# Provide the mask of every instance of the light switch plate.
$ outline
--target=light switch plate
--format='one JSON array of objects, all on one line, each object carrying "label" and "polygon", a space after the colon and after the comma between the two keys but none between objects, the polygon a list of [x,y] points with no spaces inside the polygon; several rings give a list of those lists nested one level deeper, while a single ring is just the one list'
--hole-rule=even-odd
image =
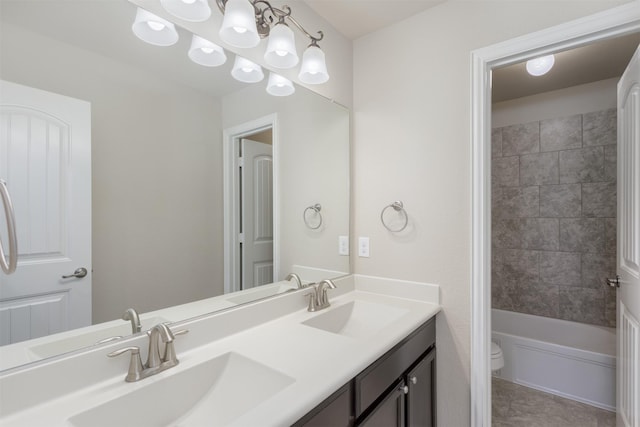
[{"label": "light switch plate", "polygon": [[339,236],[339,248],[338,246],[339,255],[348,256],[349,254],[349,237],[347,236]]},{"label": "light switch plate", "polygon": [[370,253],[370,242],[368,237],[359,237],[358,244],[358,255],[361,257],[369,257]]}]

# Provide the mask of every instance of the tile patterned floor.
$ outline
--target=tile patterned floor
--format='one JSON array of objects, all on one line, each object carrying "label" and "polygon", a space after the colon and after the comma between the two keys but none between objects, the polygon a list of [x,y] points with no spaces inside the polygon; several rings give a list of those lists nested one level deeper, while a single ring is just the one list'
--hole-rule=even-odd
[{"label": "tile patterned floor", "polygon": [[493,377],[492,382],[492,427],[615,427],[616,417],[614,413],[516,384]]}]

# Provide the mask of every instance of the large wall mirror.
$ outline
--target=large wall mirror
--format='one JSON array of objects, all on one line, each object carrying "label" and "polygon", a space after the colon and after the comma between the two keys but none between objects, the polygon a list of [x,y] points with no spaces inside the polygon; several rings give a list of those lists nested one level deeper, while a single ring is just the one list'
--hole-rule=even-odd
[{"label": "large wall mirror", "polygon": [[[349,274],[349,256],[339,253],[339,237],[349,235],[349,110],[299,86],[292,96],[274,97],[265,92],[267,79],[257,84],[243,84],[230,77],[234,54],[227,51],[227,63],[215,68],[199,66],[186,57],[192,36],[179,28],[180,42],[167,48],[144,44],[130,31],[137,8],[126,0],[0,0],[0,109],[0,178],[6,181],[14,202],[18,235],[19,261],[16,274],[0,276],[0,370],[27,363],[132,333],[130,324],[121,317],[131,307],[141,314],[143,329],[161,321],[177,321],[297,288],[294,280],[285,280],[293,272],[305,283]],[[25,108],[21,99],[44,99],[47,110]],[[0,217],[0,238],[7,239],[4,217]],[[101,335],[82,333],[87,327],[102,330]],[[85,277],[72,276],[82,267],[88,271]],[[77,109],[76,118],[66,120],[66,114]],[[73,211],[84,200],[87,210]],[[89,138],[89,148],[75,145]],[[87,229],[83,241],[77,240],[82,229]]]}]

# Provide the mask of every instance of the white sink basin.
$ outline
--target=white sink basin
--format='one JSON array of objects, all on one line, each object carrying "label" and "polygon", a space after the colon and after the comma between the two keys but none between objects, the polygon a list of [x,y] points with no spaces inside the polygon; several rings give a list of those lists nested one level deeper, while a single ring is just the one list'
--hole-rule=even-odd
[{"label": "white sink basin", "polygon": [[180,365],[165,372],[174,374],[163,377],[151,377],[134,384],[142,386],[148,380],[148,385],[71,417],[68,421],[75,427],[99,427],[182,426],[218,426],[226,424],[258,405],[294,382],[294,379],[260,363],[254,361],[234,352],[230,352],[180,371]]},{"label": "white sink basin", "polygon": [[228,301],[237,304],[241,304],[263,298],[286,292],[292,291],[296,289],[295,285],[286,285],[288,284],[278,285],[265,285],[255,288],[243,291],[239,295],[229,298]]},{"label": "white sink basin", "polygon": [[[100,329],[93,327],[87,327],[88,331],[83,333],[81,329],[76,331],[79,333],[60,339],[52,339],[52,341],[30,347],[27,349],[31,354],[37,358],[44,358],[58,355],[89,346],[93,345],[104,339],[117,336],[127,336],[132,334],[131,325],[129,321],[122,321],[122,324]],[[141,319],[142,330],[149,329],[159,323],[168,322],[169,320],[159,317],[152,317],[154,318]]]},{"label": "white sink basin", "polygon": [[361,301],[353,301],[334,308],[301,323],[305,325],[333,333],[355,338],[360,338],[369,336],[375,334],[380,330],[406,314],[410,310],[376,303]]}]

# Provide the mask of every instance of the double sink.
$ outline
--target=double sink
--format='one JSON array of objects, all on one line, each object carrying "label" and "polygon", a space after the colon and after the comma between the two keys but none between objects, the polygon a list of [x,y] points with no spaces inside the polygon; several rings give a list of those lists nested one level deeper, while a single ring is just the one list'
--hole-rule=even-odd
[{"label": "double sink", "polygon": [[[182,426],[225,425],[269,399],[277,393],[294,383],[296,379],[271,367],[233,351],[188,367],[181,367],[142,381],[133,386],[131,392],[72,416],[68,421],[74,427],[149,426]],[[406,314],[409,310],[384,304],[360,300],[354,300],[334,307],[299,323],[304,326],[354,339],[364,339],[372,336]]]}]

